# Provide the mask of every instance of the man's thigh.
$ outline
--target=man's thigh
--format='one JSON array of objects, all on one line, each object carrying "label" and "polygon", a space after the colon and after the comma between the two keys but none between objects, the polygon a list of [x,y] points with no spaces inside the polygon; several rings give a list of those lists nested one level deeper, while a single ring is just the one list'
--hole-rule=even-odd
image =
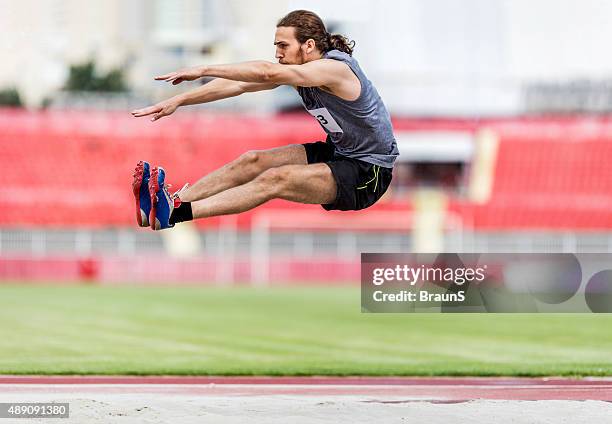
[{"label": "man's thigh", "polygon": [[336,197],[336,182],[329,166],[324,163],[316,163],[318,164],[300,165],[286,165],[275,169],[278,178],[279,186],[278,197],[287,200],[301,203],[314,204],[325,204],[333,202]]},{"label": "man's thigh", "polygon": [[287,165],[307,165],[307,158],[306,151],[303,145],[299,144],[290,145],[264,150],[259,150],[255,151],[262,170],[263,171],[267,169]]}]

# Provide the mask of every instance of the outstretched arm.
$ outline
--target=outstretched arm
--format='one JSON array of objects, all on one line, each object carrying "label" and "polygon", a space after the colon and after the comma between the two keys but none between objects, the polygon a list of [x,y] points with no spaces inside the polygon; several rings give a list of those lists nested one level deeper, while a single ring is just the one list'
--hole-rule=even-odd
[{"label": "outstretched arm", "polygon": [[233,64],[204,66],[182,70],[156,77],[155,79],[162,80],[176,84],[186,80],[191,80],[206,76],[218,77],[230,80],[257,83],[270,83],[280,85],[287,85],[307,87],[320,86],[332,86],[352,76],[350,68],[341,62],[329,59],[320,59],[300,65],[293,65],[277,64],[265,61],[258,61],[244,62]]},{"label": "outstretched arm", "polygon": [[182,94],[178,95],[149,107],[136,110],[131,112],[134,117],[139,117],[153,115],[151,119],[153,121],[172,114],[179,106],[191,105],[210,102],[236,96],[247,92],[251,92],[274,89],[279,85],[271,83],[249,83],[218,78],[202,86]]},{"label": "outstretched arm", "polygon": [[177,96],[180,100],[181,106],[212,102],[223,99],[237,96],[247,92],[253,92],[273,89],[279,86],[277,84],[265,83],[250,83],[238,81],[234,81],[221,78],[217,78],[202,86]]}]

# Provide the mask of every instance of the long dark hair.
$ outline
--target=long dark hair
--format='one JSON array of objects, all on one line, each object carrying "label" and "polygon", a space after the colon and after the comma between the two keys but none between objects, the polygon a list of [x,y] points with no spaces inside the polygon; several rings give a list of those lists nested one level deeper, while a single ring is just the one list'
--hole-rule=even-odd
[{"label": "long dark hair", "polygon": [[323,22],[319,16],[312,12],[304,10],[296,10],[291,12],[277,22],[277,27],[294,27],[296,39],[301,43],[305,43],[309,39],[313,39],[317,48],[323,53],[333,50],[339,50],[352,55],[355,44],[355,41],[350,40],[344,36],[339,34],[329,34]]}]

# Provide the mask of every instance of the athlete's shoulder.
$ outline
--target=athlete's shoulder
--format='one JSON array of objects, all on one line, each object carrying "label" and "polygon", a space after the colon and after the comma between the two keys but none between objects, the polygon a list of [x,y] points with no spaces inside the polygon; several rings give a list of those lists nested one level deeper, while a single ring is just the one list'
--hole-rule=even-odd
[{"label": "athlete's shoulder", "polygon": [[339,60],[346,61],[354,60],[351,55],[339,50],[330,50],[323,55],[323,58]]}]

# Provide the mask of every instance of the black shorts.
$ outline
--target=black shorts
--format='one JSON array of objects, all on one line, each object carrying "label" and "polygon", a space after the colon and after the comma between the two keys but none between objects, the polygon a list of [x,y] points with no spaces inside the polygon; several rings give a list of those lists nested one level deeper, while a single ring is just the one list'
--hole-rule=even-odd
[{"label": "black shorts", "polygon": [[319,163],[326,163],[330,168],[337,185],[337,195],[333,203],[321,205],[325,210],[361,210],[374,204],[386,191],[392,179],[392,168],[387,168],[335,154],[335,149],[332,142],[318,142],[303,144],[306,151],[308,164]]}]

